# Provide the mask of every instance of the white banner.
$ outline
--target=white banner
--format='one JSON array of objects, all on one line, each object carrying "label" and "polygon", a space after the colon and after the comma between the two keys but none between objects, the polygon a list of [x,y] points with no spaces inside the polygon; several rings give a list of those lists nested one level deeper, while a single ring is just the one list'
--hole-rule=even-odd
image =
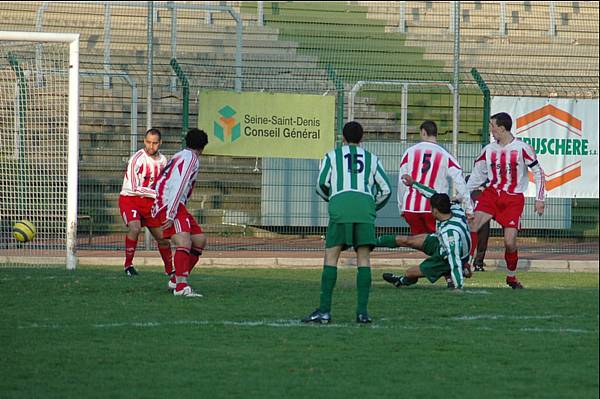
[{"label": "white banner", "polygon": [[[545,174],[547,196],[555,198],[599,198],[598,144],[599,140],[599,119],[598,100],[557,99],[518,97],[492,97],[491,114],[507,112],[513,119],[512,134],[533,146]],[[526,195],[532,198],[535,194],[535,185],[531,183]],[[530,173],[530,181],[534,180]]]}]

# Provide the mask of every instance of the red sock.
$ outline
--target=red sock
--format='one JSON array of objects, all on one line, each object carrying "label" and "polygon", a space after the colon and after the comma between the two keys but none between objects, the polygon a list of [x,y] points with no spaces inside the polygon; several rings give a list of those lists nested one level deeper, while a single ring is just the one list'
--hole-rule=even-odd
[{"label": "red sock", "polygon": [[516,280],[516,272],[518,260],[518,251],[511,252],[505,251],[505,259],[507,266],[508,271],[507,272],[507,279],[510,280]]},{"label": "red sock", "polygon": [[477,248],[478,238],[478,233],[476,232],[472,232],[470,233],[471,237],[471,246],[470,253],[471,259],[474,255],[475,249]]},{"label": "red sock", "polygon": [[130,238],[126,236],[125,241],[125,260],[124,267],[125,269],[131,266],[132,266],[133,260],[135,253],[137,245],[137,240],[133,240],[129,239]]},{"label": "red sock", "polygon": [[177,247],[174,257],[175,272],[176,276],[181,277],[188,277],[189,273],[189,249],[185,247]]},{"label": "red sock", "polygon": [[160,254],[164,264],[164,269],[166,274],[171,274],[173,270],[172,255],[171,247],[170,246],[162,247],[158,246],[158,250]]},{"label": "red sock", "polygon": [[190,254],[189,270],[190,274],[191,272],[198,261],[200,256],[202,255],[203,249],[204,248],[192,247]]}]

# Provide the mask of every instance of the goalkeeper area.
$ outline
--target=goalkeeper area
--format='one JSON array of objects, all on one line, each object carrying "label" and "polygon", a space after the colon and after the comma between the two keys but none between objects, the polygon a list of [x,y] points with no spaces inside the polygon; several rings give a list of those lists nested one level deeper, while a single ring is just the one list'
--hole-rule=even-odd
[{"label": "goalkeeper area", "polygon": [[398,289],[380,280],[382,269],[374,269],[369,311],[375,322],[362,327],[355,323],[355,268],[340,268],[332,310],[333,322],[327,326],[303,325],[299,320],[314,309],[318,302],[320,269],[233,269],[199,268],[190,281],[205,297],[181,301],[166,290],[166,279],[159,268],[143,270],[143,278],[123,279],[118,267],[79,267],[76,274],[59,268],[0,268],[1,364],[0,396],[4,398],[29,397],[134,397],[155,398],[177,396],[220,398],[392,397],[463,398],[552,397],[592,398],[598,396],[598,273],[525,273],[520,276],[527,289],[516,291],[505,288],[503,272],[481,272],[462,293],[449,292],[441,282],[434,285],[421,283],[407,289]]}]

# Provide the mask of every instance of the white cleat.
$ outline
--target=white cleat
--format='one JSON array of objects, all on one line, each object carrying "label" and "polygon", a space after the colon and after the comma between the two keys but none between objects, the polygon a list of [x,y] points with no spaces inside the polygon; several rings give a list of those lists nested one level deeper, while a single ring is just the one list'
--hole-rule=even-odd
[{"label": "white cleat", "polygon": [[171,290],[175,290],[176,288],[176,283],[172,282],[170,279],[168,282],[168,289]]},{"label": "white cleat", "polygon": [[203,295],[199,293],[194,291],[191,287],[192,286],[187,285],[182,289],[178,291],[176,290],[172,291],[174,296],[195,297],[202,297]]}]

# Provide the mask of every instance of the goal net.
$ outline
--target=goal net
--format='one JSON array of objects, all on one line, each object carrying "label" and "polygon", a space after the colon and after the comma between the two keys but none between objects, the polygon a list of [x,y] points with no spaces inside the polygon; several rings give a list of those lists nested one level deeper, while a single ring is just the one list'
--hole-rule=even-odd
[{"label": "goal net", "polygon": [[[77,193],[78,131],[79,96],[78,92],[79,34],[65,34],[16,32],[0,32],[0,264],[6,265],[21,264],[43,264],[64,263],[69,270],[76,267]],[[36,227],[37,235],[30,242],[21,242],[13,237],[13,225],[22,220],[28,220]]]}]

